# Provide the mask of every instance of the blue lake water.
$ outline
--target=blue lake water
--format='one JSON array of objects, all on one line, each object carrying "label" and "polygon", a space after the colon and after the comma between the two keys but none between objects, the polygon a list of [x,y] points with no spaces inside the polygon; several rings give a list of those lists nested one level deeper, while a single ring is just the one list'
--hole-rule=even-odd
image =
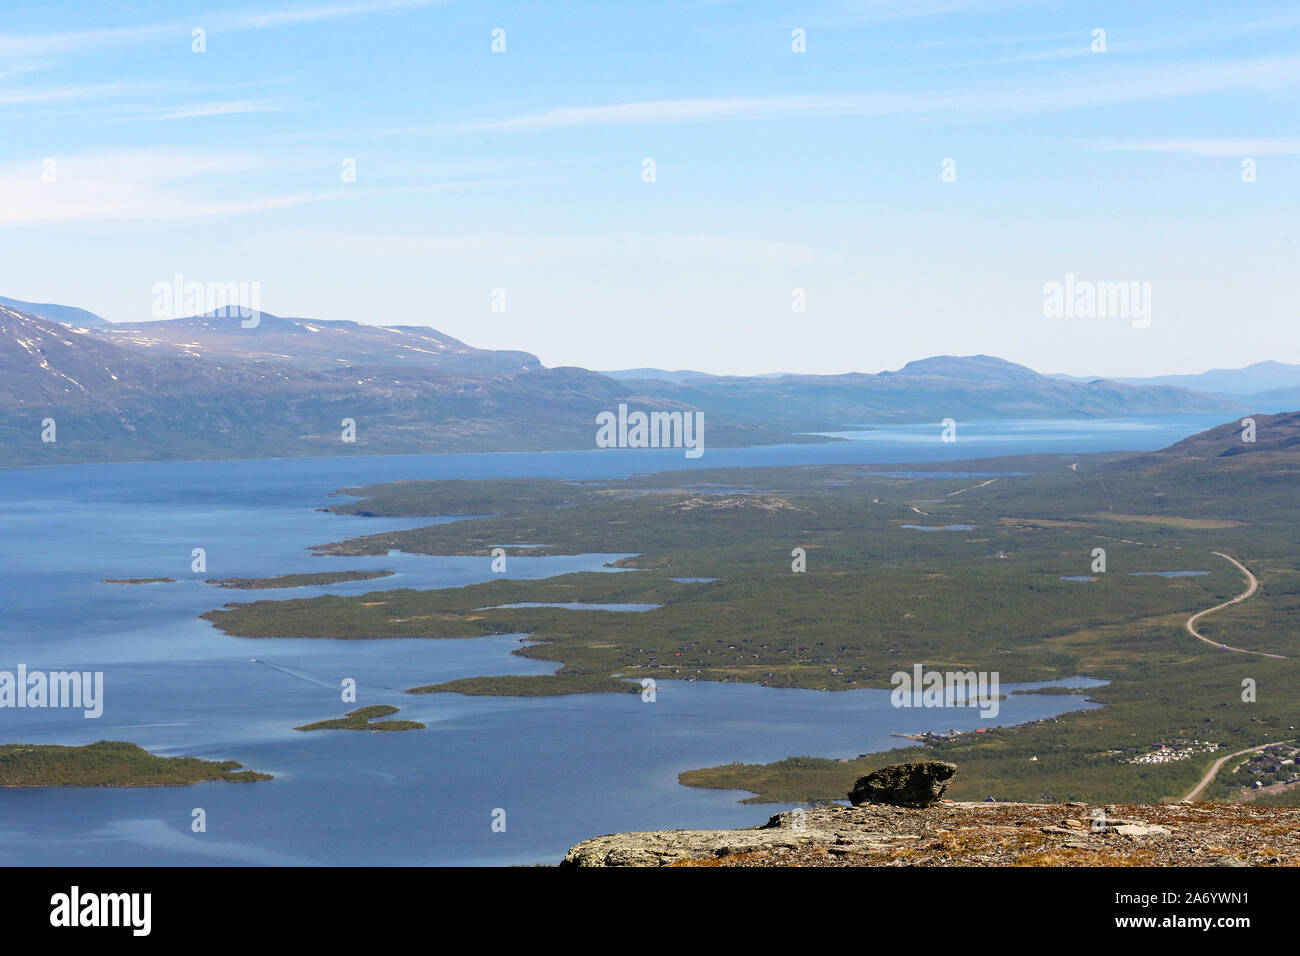
[{"label": "blue lake water", "polygon": [[[197,616],[226,602],[462,585],[495,578],[488,558],[419,556],[319,557],[308,547],[350,536],[457,519],[341,517],[318,511],[338,488],[389,480],[536,476],[598,480],[663,469],[830,463],[902,464],[1039,451],[1062,453],[1162,447],[1217,422],[1200,417],[1117,423],[1049,423],[962,423],[957,444],[939,443],[937,426],[888,426],[838,444],[709,450],[701,460],[656,450],[96,465],[0,471],[0,669],[104,671],[105,711],[97,721],[72,710],[0,709],[0,742],[81,744],[103,739],[130,740],[156,753],[233,760],[276,776],[270,782],[166,788],[43,788],[0,791],[0,864],[500,864],[556,861],[571,843],[601,833],[630,829],[753,826],[784,806],[739,804],[742,793],[686,789],[675,782],[681,770],[735,761],[759,762],[801,753],[845,758],[906,743],[891,734],[1018,723],[1094,705],[1073,697],[1011,694],[991,723],[969,708],[894,710],[884,689],[828,693],[700,682],[661,681],[654,704],[628,693],[525,700],[403,694],[405,687],[484,674],[545,674],[555,665],[511,656],[523,634],[464,640],[251,640],[224,636]],[[203,579],[354,569],[393,569],[393,577],[337,585],[253,592],[216,588]],[[291,727],[365,705],[388,703],[429,729],[402,733],[296,732]],[[608,573],[621,554],[509,558],[508,577],[537,578],[577,571]],[[178,582],[131,586],[100,583],[102,578],[163,577]],[[337,688],[345,676],[358,681],[358,702],[343,705]],[[191,811],[201,806],[207,813],[207,833],[191,833]],[[206,571],[191,572],[192,549],[206,550]],[[506,810],[506,832],[492,831],[493,810]]]}]

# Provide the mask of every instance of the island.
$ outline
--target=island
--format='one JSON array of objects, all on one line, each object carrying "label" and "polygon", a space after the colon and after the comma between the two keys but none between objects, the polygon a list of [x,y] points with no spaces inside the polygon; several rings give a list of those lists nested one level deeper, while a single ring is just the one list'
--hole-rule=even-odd
[{"label": "island", "polygon": [[347,712],[343,718],[329,719],[293,728],[300,731],[335,730],[361,730],[381,732],[390,732],[421,729],[426,729],[426,724],[407,720],[378,720],[377,718],[385,717],[398,712],[399,708],[389,705],[372,705]]},{"label": "island", "polygon": [[273,779],[269,774],[240,769],[243,765],[236,761],[212,761],[191,757],[159,757],[132,743],[120,741],[100,741],[89,745],[79,746],[13,744],[0,746],[0,787],[106,786],[110,787],[183,786],[211,780],[234,782],[250,782]]},{"label": "island", "polygon": [[457,693],[469,696],[503,696],[520,697],[561,696],[588,693],[642,693],[640,684],[605,675],[562,672],[552,675],[510,675],[464,678],[446,682],[410,688],[407,692],[414,694],[437,693]]},{"label": "island", "polygon": [[265,578],[242,578],[208,579],[205,583],[220,587],[247,590],[292,588],[308,586],[321,586],[344,582],[370,580],[390,576],[396,573],[390,570],[349,570],[311,573],[287,574]]}]

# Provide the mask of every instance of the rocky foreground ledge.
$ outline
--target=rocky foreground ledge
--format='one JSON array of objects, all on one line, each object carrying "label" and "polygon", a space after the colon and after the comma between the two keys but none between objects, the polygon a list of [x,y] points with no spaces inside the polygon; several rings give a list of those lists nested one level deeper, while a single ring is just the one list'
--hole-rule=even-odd
[{"label": "rocky foreground ledge", "polygon": [[921,809],[883,805],[833,806],[775,814],[763,827],[738,830],[687,830],[616,834],[584,841],[570,849],[561,866],[1160,866],[1300,866],[1300,808],[1275,808],[1233,804],[1187,804],[1091,807],[1082,804],[1054,805],[999,803],[963,803],[941,800]]}]

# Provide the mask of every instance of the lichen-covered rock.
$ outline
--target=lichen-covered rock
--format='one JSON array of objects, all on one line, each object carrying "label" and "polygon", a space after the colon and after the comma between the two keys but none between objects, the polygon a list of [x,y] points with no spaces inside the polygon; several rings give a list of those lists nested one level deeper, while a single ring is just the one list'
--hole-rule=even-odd
[{"label": "lichen-covered rock", "polygon": [[842,806],[831,806],[812,810],[787,811],[773,815],[767,823],[755,828],[723,831],[695,830],[656,831],[608,835],[587,840],[573,847],[560,864],[566,867],[615,866],[658,866],[769,855],[819,845],[835,845],[838,854],[885,850],[901,841],[913,841],[917,837],[909,835],[898,836],[884,829],[879,820]]},{"label": "lichen-covered rock", "polygon": [[749,829],[716,831],[686,830],[615,834],[584,841],[570,850],[562,865],[635,867],[934,866],[1199,866],[1300,865],[1300,807],[1257,807],[1246,804],[1179,804],[1091,808],[1083,804],[956,803],[945,800],[922,810],[878,804],[817,806],[775,814],[765,825]]},{"label": "lichen-covered rock", "polygon": [[662,866],[686,860],[721,857],[796,846],[820,839],[834,841],[834,835],[806,828],[781,827],[730,831],[703,831],[681,830],[618,834],[594,838],[573,846],[560,865],[568,867],[615,866]]},{"label": "lichen-covered rock", "polygon": [[958,770],[955,764],[939,761],[923,761],[887,766],[860,778],[848,795],[852,805],[877,804],[915,808],[927,807],[938,801],[947,790],[947,783]]}]

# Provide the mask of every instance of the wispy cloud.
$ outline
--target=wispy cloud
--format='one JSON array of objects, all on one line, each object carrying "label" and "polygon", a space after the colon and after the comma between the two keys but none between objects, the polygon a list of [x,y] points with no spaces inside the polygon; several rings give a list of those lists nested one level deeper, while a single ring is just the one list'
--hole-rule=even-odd
[{"label": "wispy cloud", "polygon": [[1300,155],[1300,138],[1183,138],[1179,139],[1152,140],[1095,144],[1091,148],[1107,151],[1168,153],[1219,158],[1229,157],[1280,156],[1291,156]]},{"label": "wispy cloud", "polygon": [[968,16],[1000,12],[1008,9],[1047,5],[1052,0],[841,0],[827,6],[814,18],[819,22],[845,23]]},{"label": "wispy cloud", "polygon": [[224,29],[255,29],[320,21],[344,17],[382,13],[430,6],[444,0],[356,0],[356,2],[341,2],[292,7],[274,11],[258,11],[231,15],[228,21],[220,21]]},{"label": "wispy cloud", "polygon": [[1294,13],[1279,14],[1264,18],[1247,19],[1238,12],[1218,19],[1171,24],[1167,30],[1112,34],[1108,40],[1109,48],[1116,53],[1151,53],[1220,43],[1244,36],[1275,36],[1283,32],[1300,28],[1300,14]]},{"label": "wispy cloud", "polygon": [[[866,108],[870,99],[858,96],[803,95],[772,97],[728,97],[643,101],[597,106],[567,107],[506,119],[448,125],[439,129],[447,131],[466,131],[509,130],[528,131],[587,126],[640,125],[688,121],[792,116],[857,112]],[[881,98],[879,108],[884,109],[886,100]]]},{"label": "wispy cloud", "polygon": [[750,262],[770,266],[798,265],[813,260],[814,251],[799,243],[704,234],[653,234],[614,232],[586,235],[550,235],[531,237],[464,235],[394,235],[335,232],[293,232],[274,237],[277,248],[289,245],[299,249],[331,255],[379,256],[383,258],[416,257],[426,260],[440,259],[467,265],[524,263],[609,253],[626,260],[630,257],[680,258],[695,261],[701,258]]},{"label": "wispy cloud", "polygon": [[[543,177],[498,177],[391,184],[392,179],[376,179],[376,186],[342,185],[338,178],[337,156],[326,151],[296,148],[268,152],[203,150],[173,147],[169,148],[115,150],[0,163],[0,224],[146,220],[175,220],[247,213],[330,200],[362,201],[485,188],[499,189],[545,181]],[[528,253],[512,249],[483,252],[483,256],[526,257]],[[382,248],[383,238],[367,237],[361,243],[369,250]],[[310,192],[285,185],[318,182],[324,187]],[[43,175],[52,160],[54,176],[49,182]],[[430,251],[441,249],[435,242]]]},{"label": "wispy cloud", "polygon": [[13,90],[0,93],[0,105],[19,105],[94,99],[134,94],[158,89],[157,84],[125,83],[105,83],[81,85],[52,87],[32,90]]},{"label": "wispy cloud", "polygon": [[1266,91],[1290,88],[1300,83],[1300,57],[1267,56],[1236,60],[1202,61],[1162,64],[1045,79],[1031,89],[1021,86],[963,92],[941,91],[893,92],[874,94],[813,94],[800,96],[703,98],[645,101],[593,106],[567,107],[503,119],[447,125],[430,130],[443,132],[538,131],[579,127],[662,124],[682,122],[822,116],[871,116],[945,114],[967,119],[995,119],[1019,113],[1063,111],[1092,107],[1243,90]]},{"label": "wispy cloud", "polygon": [[234,197],[222,192],[223,185],[239,175],[279,165],[273,160],[245,153],[210,153],[174,149],[127,151],[54,158],[52,179],[43,174],[48,170],[42,160],[0,163],[0,225],[95,221],[172,220],[247,213],[342,197],[342,192],[299,193]]},{"label": "wispy cloud", "polygon": [[415,257],[425,260],[446,260],[468,265],[487,264],[524,263],[587,255],[599,250],[597,239],[550,237],[536,239],[477,235],[416,235],[331,232],[290,232],[277,235],[273,240],[277,248],[291,247],[299,250],[327,255],[376,256],[383,258]]},{"label": "wispy cloud", "polygon": [[[217,99],[212,97],[255,86],[263,90],[276,81],[264,80],[257,83],[227,83],[210,86],[187,87],[157,82],[118,82],[19,89],[0,90],[0,105],[13,107],[52,105],[65,117],[68,104],[80,102],[92,103],[96,112],[90,115],[115,121],[119,119],[179,119],[200,116],[261,112],[284,109],[283,105],[262,99]],[[164,95],[181,101],[170,104],[118,102],[108,107],[97,101],[115,100],[122,101],[147,97],[158,100]],[[194,98],[186,102],[181,98]],[[200,96],[208,98],[195,101]]]},{"label": "wispy cloud", "polygon": [[0,34],[0,57],[27,57],[77,53],[98,48],[125,46],[181,36],[188,43],[191,30],[201,27],[210,32],[233,32],[295,25],[341,18],[380,14],[432,6],[445,0],[345,0],[341,2],[298,5],[269,10],[249,10],[196,16],[184,20],[127,26],[30,34]]},{"label": "wispy cloud", "polygon": [[34,34],[0,34],[0,57],[44,56],[74,53],[102,46],[138,43],[176,34],[182,27],[178,23],[68,31],[62,31]]},{"label": "wispy cloud", "polygon": [[813,260],[816,256],[811,249],[799,243],[703,234],[638,234],[622,233],[613,237],[618,241],[664,254],[693,257],[701,255],[720,259],[749,261],[772,266],[784,266],[804,264]]},{"label": "wispy cloud", "polygon": [[48,69],[54,65],[52,61],[46,60],[34,60],[32,61],[14,62],[0,68],[0,79],[6,79],[13,76],[17,76]]},{"label": "wispy cloud", "polygon": [[137,118],[144,120],[175,120],[224,115],[233,115],[277,111],[283,109],[281,105],[261,100],[238,100],[240,101],[209,102],[177,107],[144,109]]}]

